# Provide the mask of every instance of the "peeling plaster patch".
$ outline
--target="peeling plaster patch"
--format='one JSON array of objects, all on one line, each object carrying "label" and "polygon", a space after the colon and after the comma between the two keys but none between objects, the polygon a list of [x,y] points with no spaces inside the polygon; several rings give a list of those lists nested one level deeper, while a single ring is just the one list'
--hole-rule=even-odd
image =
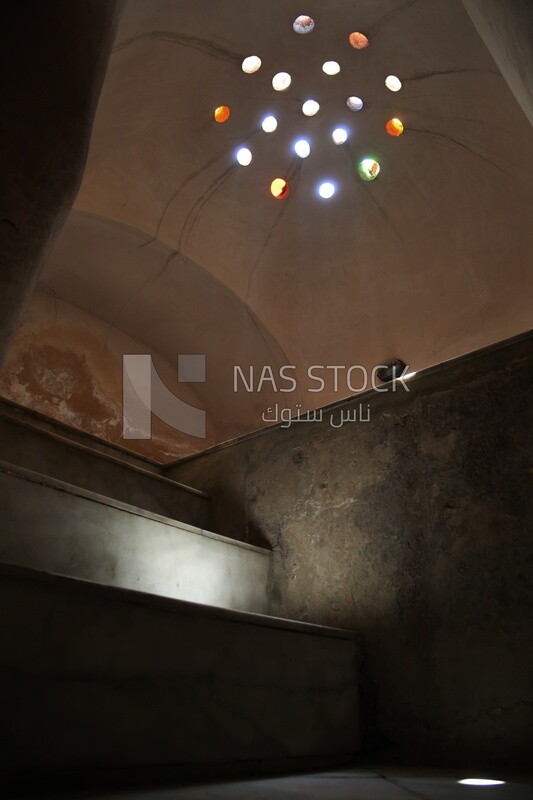
[{"label": "peeling plaster patch", "polygon": [[[124,341],[116,353],[106,347],[96,331],[88,330],[89,325],[102,324],[78,309],[46,298],[34,297],[26,311],[26,320],[20,327],[12,345],[0,376],[0,395],[11,401],[108,442],[163,462],[191,454],[197,445],[190,438],[167,426],[154,417],[152,424],[152,440],[138,441],[122,441],[122,363],[120,354],[129,345]],[[52,305],[54,309],[51,320],[41,321],[48,316]]]}]

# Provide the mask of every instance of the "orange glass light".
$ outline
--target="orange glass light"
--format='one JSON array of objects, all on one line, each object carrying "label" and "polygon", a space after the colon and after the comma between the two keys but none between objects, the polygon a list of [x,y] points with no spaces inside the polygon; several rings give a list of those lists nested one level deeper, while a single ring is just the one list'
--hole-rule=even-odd
[{"label": "orange glass light", "polygon": [[367,37],[363,34],[359,32],[352,32],[349,36],[349,42],[352,47],[356,49],[364,49],[369,45],[369,41]]},{"label": "orange glass light", "polygon": [[276,178],[272,181],[270,189],[273,196],[277,199],[282,199],[286,197],[289,193],[289,186],[286,180],[282,178]]},{"label": "orange glass light", "polygon": [[391,118],[386,124],[386,131],[390,136],[397,137],[401,135],[404,130],[404,126],[402,122],[397,118]]},{"label": "orange glass light", "polygon": [[230,107],[223,105],[216,108],[214,112],[214,118],[217,123],[225,123],[229,119],[230,115]]}]

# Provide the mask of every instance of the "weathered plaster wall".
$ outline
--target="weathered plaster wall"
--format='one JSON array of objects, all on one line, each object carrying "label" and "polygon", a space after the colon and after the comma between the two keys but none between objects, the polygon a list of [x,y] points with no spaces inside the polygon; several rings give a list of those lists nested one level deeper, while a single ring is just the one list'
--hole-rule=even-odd
[{"label": "weathered plaster wall", "polygon": [[173,365],[141,342],[108,325],[102,320],[48,294],[36,292],[24,309],[21,321],[0,374],[0,396],[80,430],[140,454],[162,462],[188,455],[200,447],[211,446],[216,440],[211,422],[207,417],[207,438],[200,440],[182,433],[167,425],[154,415],[152,421],[152,438],[148,440],[122,439],[122,355],[128,353],[150,354],[161,378],[176,395],[193,406],[203,408],[203,403],[190,384],[177,382],[177,360]]},{"label": "weathered plaster wall", "polygon": [[410,391],[370,398],[371,423],[347,424],[335,431],[328,421],[269,431],[166,470],[166,474],[209,492],[212,499],[212,529],[259,544],[267,541],[274,549],[273,614],[357,629],[363,635],[365,656],[363,743],[369,751],[408,759],[476,763],[527,762],[533,702],[531,653],[533,558],[528,471],[530,444],[531,340],[524,340],[415,377]]}]

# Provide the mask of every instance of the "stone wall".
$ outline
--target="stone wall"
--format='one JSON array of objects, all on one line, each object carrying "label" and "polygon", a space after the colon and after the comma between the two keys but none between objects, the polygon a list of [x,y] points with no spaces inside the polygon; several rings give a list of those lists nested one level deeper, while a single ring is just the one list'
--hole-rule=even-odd
[{"label": "stone wall", "polygon": [[[274,548],[273,614],[356,629],[363,635],[365,660],[362,698],[364,709],[363,747],[383,757],[474,764],[525,763],[531,731],[532,697],[530,651],[533,568],[528,468],[530,445],[531,338],[523,338],[416,375],[410,384],[411,391],[368,396],[372,420],[333,429],[326,417],[321,424],[296,425],[287,430],[275,429],[193,458],[165,471],[170,476],[208,492],[212,499],[212,530]],[[354,410],[358,398],[343,408]]]}]

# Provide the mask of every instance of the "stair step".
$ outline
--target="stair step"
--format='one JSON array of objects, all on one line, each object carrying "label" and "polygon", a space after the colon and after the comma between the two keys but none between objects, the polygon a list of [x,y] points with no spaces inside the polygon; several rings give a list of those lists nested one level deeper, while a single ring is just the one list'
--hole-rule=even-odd
[{"label": "stair step", "polygon": [[358,648],[353,632],[188,603],[95,584],[0,563],[0,603],[10,611],[4,615],[0,659],[0,699],[4,724],[10,733],[0,753],[0,772],[23,775],[45,772],[110,770],[175,769],[189,775],[206,775],[229,770],[236,774],[259,768],[265,771],[349,763],[358,749],[357,692]]},{"label": "stair step", "polygon": [[0,459],[7,462],[127,503],[134,497],[136,505],[152,512],[203,528],[208,526],[210,499],[206,494],[163,475],[161,466],[127,452],[121,448],[104,443],[87,434],[82,433],[41,415],[0,399]]},{"label": "stair step", "polygon": [[17,466],[0,461],[0,561],[113,586],[199,603],[266,614],[269,608],[268,585],[270,551],[225,537],[198,527],[174,520]]}]

